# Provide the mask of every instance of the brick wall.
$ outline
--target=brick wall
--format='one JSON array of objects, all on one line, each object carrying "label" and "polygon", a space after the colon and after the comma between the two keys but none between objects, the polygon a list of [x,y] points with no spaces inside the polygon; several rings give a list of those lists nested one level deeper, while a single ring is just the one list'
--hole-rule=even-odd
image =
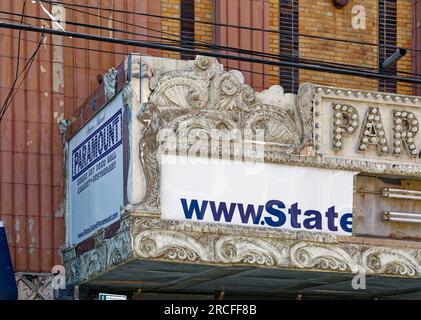
[{"label": "brick wall", "polygon": [[[212,0],[195,0],[195,20],[205,22],[213,22],[213,7]],[[196,23],[195,28],[195,40],[200,43],[201,42],[212,43],[214,39],[213,38],[213,26],[208,24]]]},{"label": "brick wall", "polygon": [[[345,8],[341,9],[335,8],[331,0],[299,0],[299,31],[300,35],[299,40],[299,58],[309,59],[342,64],[353,64],[377,69],[379,64],[378,53],[378,0],[369,0],[365,1],[351,0]],[[360,77],[348,76],[310,71],[300,69],[299,74],[300,84],[307,81],[313,83],[358,89],[378,90],[378,81]],[[412,26],[413,13],[412,0],[398,0],[397,5],[397,47],[412,48]],[[363,5],[366,10],[366,30],[355,30],[352,26],[352,8],[357,5]],[[279,30],[279,0],[269,0],[270,10],[270,29]],[[409,50],[406,56],[397,63],[398,75],[409,77],[410,75],[401,72],[412,72],[412,56]],[[279,53],[279,34],[271,33],[269,37],[270,53]],[[318,36],[336,38],[373,44],[365,45],[311,38],[311,36]],[[413,94],[413,88],[410,84],[398,82],[397,92],[403,94]],[[279,68],[270,66],[270,84],[279,83]]]},{"label": "brick wall", "polygon": [[[412,41],[413,19],[413,10],[412,0],[398,0],[397,3],[397,46],[405,48],[412,48]],[[408,50],[406,56],[399,61],[397,65],[398,67],[398,75],[406,77],[413,77],[412,75],[404,74],[399,74],[399,71],[403,72],[407,72],[411,73],[413,71],[412,64],[412,52]],[[413,86],[410,84],[398,82],[397,91],[402,94],[407,94],[411,95],[414,94]]]},{"label": "brick wall", "polygon": [[[345,8],[339,9],[334,7],[331,0],[299,0],[299,35],[299,53],[300,58],[343,64],[353,64],[357,66],[364,66],[377,70],[379,62],[378,53],[378,37],[379,33],[378,16],[378,0],[368,0],[363,3],[358,0],[351,0]],[[378,90],[378,81],[362,77],[348,76],[304,70],[299,70],[299,83],[308,82],[347,88]],[[397,6],[397,46],[410,48],[412,39],[412,0],[399,0]],[[213,0],[195,0],[195,20],[210,22],[214,21]],[[215,28],[211,25],[195,23],[195,42],[211,44],[215,41]],[[279,0],[267,0],[263,1],[269,6],[269,16],[267,20],[267,29],[279,31]],[[352,8],[357,5],[364,5],[366,12],[366,30],[357,30],[352,27]],[[180,17],[180,0],[162,0],[162,15],[172,17]],[[268,36],[267,53],[278,54],[282,51],[279,46],[279,34],[275,33],[264,34]],[[406,56],[398,62],[398,75],[411,76],[402,72],[412,72],[412,56],[409,50]],[[173,39],[180,36],[180,23],[176,20],[164,20],[162,24],[162,30],[175,35]],[[279,84],[279,66],[264,67],[268,77],[267,85]],[[332,41],[315,38],[311,36],[318,36],[336,38],[372,44],[372,45],[353,44],[348,42]],[[405,83],[398,83],[397,88],[398,93],[405,94],[412,94],[413,90],[412,86]],[[165,53],[161,54],[166,57],[179,58],[179,53]],[[231,33],[239,30],[230,29]],[[172,38],[165,34],[162,36]],[[243,7],[247,2],[242,2]]]},{"label": "brick wall", "polygon": [[[337,9],[333,6],[331,0],[301,0],[299,16],[300,22],[300,34],[338,38],[374,44],[378,44],[378,0],[368,0],[363,2],[356,0],[351,0],[345,8]],[[378,68],[378,48],[374,46],[345,43],[300,37],[300,57],[338,63],[361,65],[373,68]],[[378,81],[363,78],[300,70],[300,82],[308,81],[316,83],[350,88],[376,90],[378,89]],[[397,5],[397,47],[411,48],[412,36],[412,0],[398,0]],[[366,12],[366,30],[356,30],[352,28],[352,8],[357,5],[364,5]],[[397,67],[398,74],[408,77],[408,74],[400,74],[400,72],[412,72],[411,52],[409,50],[406,56],[398,62]],[[403,94],[413,94],[412,85],[405,83],[398,83],[397,92]]]},{"label": "brick wall", "polygon": [[[162,33],[163,31],[162,37],[173,40],[179,40],[180,34],[180,21],[172,19],[168,19],[162,18]],[[162,0],[161,3],[162,16],[167,17],[180,18],[180,0]],[[171,58],[176,59],[180,59],[180,54],[175,52],[171,52],[163,51],[161,55],[163,57]]]},{"label": "brick wall", "polygon": [[[278,0],[269,0],[269,30],[279,31],[279,5]],[[279,33],[269,33],[269,54],[280,54],[279,39]],[[279,84],[279,67],[275,66],[269,66],[269,85]]]},{"label": "brick wall", "polygon": [[[301,0],[299,14],[299,30],[300,34],[345,39],[355,41],[371,43],[377,45],[378,41],[378,29],[377,14],[378,0],[370,0],[364,1],[364,6],[366,10],[366,30],[359,29],[355,30],[352,26],[352,16],[351,11],[353,6],[361,4],[361,1],[355,0],[351,0],[345,8],[341,9],[335,8],[331,0]],[[300,57],[304,58],[336,63],[360,65],[372,68],[378,68],[378,54],[377,47],[343,42],[324,40],[307,37],[300,37],[299,42]],[[323,73],[305,70],[300,70],[300,83],[307,81],[320,84],[359,89],[377,90],[377,81],[364,78],[327,73]]]}]

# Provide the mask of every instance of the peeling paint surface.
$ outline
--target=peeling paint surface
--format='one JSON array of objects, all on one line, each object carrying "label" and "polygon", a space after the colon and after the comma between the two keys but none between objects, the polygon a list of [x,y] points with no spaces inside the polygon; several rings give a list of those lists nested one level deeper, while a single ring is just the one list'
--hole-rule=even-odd
[{"label": "peeling paint surface", "polygon": [[[0,220],[4,221],[8,234],[10,250],[15,270],[21,272],[51,272],[51,266],[62,263],[59,249],[64,245],[63,174],[63,152],[62,139],[57,124],[62,120],[71,118],[73,113],[89,96],[98,86],[97,76],[118,65],[123,61],[125,53],[132,52],[134,48],[105,43],[91,42],[58,36],[46,35],[40,50],[32,66],[31,74],[22,84],[0,126]],[[58,5],[44,5],[67,31],[81,31],[70,25],[65,24],[66,20],[82,22],[107,27],[116,27],[109,20],[73,12]],[[0,63],[2,72],[12,75],[16,66],[17,32],[9,30],[0,30]],[[137,0],[119,1],[105,0],[100,3],[104,8],[161,14],[159,0]],[[26,45],[21,59],[29,59],[40,36],[34,33],[22,32],[22,39]],[[0,10],[7,12],[21,12],[23,1],[0,1]],[[146,25],[151,28],[160,29],[159,19],[143,19],[135,22],[132,15],[117,17],[133,23]],[[26,15],[47,18],[38,4],[27,0]],[[0,101],[4,101],[13,80],[12,76],[0,78]],[[50,21],[31,21],[35,25],[58,30],[58,26]],[[72,49],[74,46],[91,48],[97,50],[114,51],[122,54],[114,54]],[[109,18],[109,12],[100,10],[97,13]],[[133,27],[128,27],[128,31],[140,32]],[[145,50],[135,50],[145,53],[152,52]],[[93,33],[101,34],[101,31],[92,30]],[[112,35],[107,32],[103,36]]]}]

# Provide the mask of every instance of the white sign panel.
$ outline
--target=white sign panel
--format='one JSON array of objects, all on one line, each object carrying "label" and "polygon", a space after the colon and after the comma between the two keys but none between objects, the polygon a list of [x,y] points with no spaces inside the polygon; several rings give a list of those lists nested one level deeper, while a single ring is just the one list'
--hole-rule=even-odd
[{"label": "white sign panel", "polygon": [[99,293],[99,300],[127,300],[127,296],[125,295],[119,295],[103,293]]},{"label": "white sign panel", "polygon": [[74,136],[69,142],[68,166],[69,200],[69,206],[70,214],[69,229],[70,244],[78,243],[89,237],[99,229],[107,226],[119,219],[121,207],[123,203],[123,139],[122,135],[123,125],[122,100],[121,94],[116,97]]},{"label": "white sign panel", "polygon": [[353,180],[354,172],[337,170],[289,166],[276,164],[256,163],[217,159],[198,158],[194,159],[180,156],[166,155],[162,157],[161,214],[162,219],[198,221],[249,226],[259,226],[282,229],[314,231],[345,235],[352,235],[352,214]]}]

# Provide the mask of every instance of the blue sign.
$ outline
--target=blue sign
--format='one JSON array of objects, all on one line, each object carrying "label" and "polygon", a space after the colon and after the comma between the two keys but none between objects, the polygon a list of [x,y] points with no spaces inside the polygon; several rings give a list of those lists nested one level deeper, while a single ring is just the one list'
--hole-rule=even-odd
[{"label": "blue sign", "polygon": [[5,229],[0,221],[0,300],[17,300],[18,296],[16,283],[11,259],[7,241]]}]

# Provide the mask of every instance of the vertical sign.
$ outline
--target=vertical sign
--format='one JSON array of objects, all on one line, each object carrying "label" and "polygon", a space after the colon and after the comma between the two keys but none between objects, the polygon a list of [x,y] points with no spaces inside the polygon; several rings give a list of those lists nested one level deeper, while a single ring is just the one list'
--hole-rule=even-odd
[{"label": "vertical sign", "polygon": [[120,93],[77,133],[69,142],[68,167],[68,192],[70,217],[69,218],[69,238],[70,244],[76,244],[93,235],[96,231],[109,225],[119,219],[121,207],[124,203],[123,186],[123,101]]}]

